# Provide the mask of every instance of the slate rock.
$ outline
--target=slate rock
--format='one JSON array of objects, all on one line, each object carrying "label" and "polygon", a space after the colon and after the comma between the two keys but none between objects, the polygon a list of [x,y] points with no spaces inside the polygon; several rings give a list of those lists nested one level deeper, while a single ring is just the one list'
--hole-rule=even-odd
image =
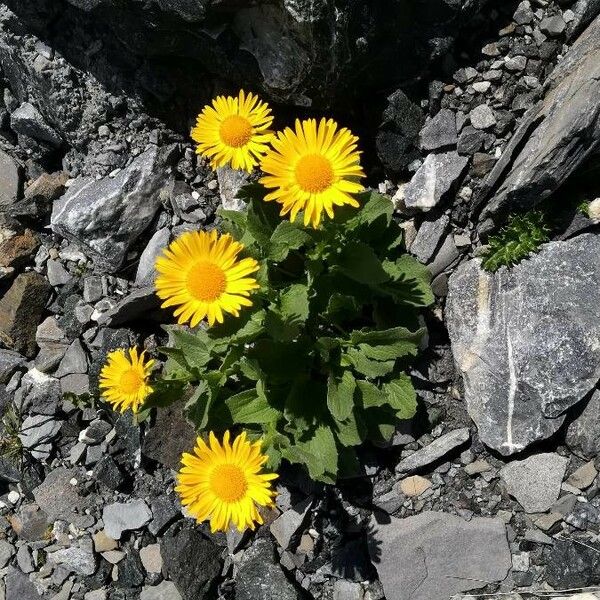
[{"label": "slate rock", "polygon": [[7,600],[15,599],[22,600],[39,600],[43,597],[38,594],[35,585],[29,580],[28,576],[23,573],[18,569],[11,566],[6,573],[5,582],[6,589],[5,592]]},{"label": "slate rock", "polygon": [[59,380],[54,377],[45,374],[34,368],[27,372],[23,377],[21,381],[21,387],[19,391],[23,397],[21,410],[25,409],[32,414],[53,416],[56,413],[61,393]]},{"label": "slate rock", "polygon": [[16,110],[11,113],[11,127],[14,131],[39,141],[46,142],[53,146],[57,147],[61,145],[62,140],[59,134],[50,126],[46,122],[38,109],[29,103],[25,102],[20,105]]},{"label": "slate rock", "polygon": [[153,516],[153,520],[148,524],[148,529],[154,536],[161,534],[166,527],[180,515],[181,511],[181,507],[177,498],[173,495],[160,495],[151,500],[151,509]]},{"label": "slate rock", "polygon": [[102,517],[106,534],[110,537],[116,540],[120,539],[123,532],[142,528],[145,525],[152,519],[152,514],[145,501],[141,500],[136,500],[126,503],[114,503],[104,507]]},{"label": "slate rock", "polygon": [[96,572],[97,564],[96,557],[94,553],[92,540],[88,536],[78,540],[77,544],[67,548],[63,548],[48,554],[49,560],[53,563],[61,566],[78,575],[92,575]]},{"label": "slate rock", "polygon": [[173,582],[164,580],[161,583],[155,586],[148,586],[143,588],[140,595],[140,600],[182,600],[182,598]]},{"label": "slate rock", "polygon": [[76,339],[67,349],[63,357],[55,374],[56,377],[62,377],[69,374],[83,374],[87,372],[88,366],[86,353],[79,339]]},{"label": "slate rock", "polygon": [[243,171],[234,169],[228,166],[217,169],[217,177],[219,188],[222,206],[226,210],[240,211],[245,209],[246,203],[237,197],[239,192],[243,186],[249,183],[249,174]]},{"label": "slate rock", "polygon": [[43,276],[35,272],[29,272],[18,275],[9,289],[0,300],[0,339],[4,344],[29,358],[34,356],[36,349],[35,335],[37,326],[40,321],[45,306],[51,292],[51,288]]},{"label": "slate rock", "polygon": [[75,243],[85,250],[99,267],[109,272],[114,272],[122,265],[130,246],[150,224],[161,204],[160,193],[169,178],[164,154],[153,146],[134,159],[132,163],[112,178],[108,177],[100,180],[93,178],[77,178],[65,194],[54,203],[51,219],[52,230]]},{"label": "slate rock", "polygon": [[554,588],[559,589],[583,588],[596,584],[600,576],[600,546],[593,543],[587,537],[583,540],[574,539],[556,539],[547,560],[546,571],[547,582]]},{"label": "slate rock", "polygon": [[454,594],[482,588],[489,583],[503,581],[511,566],[511,557],[504,523],[498,519],[476,517],[468,522],[448,513],[427,511],[420,514],[402,519],[388,517],[380,524],[374,515],[371,520],[369,550],[388,600],[447,600]]},{"label": "slate rock", "polygon": [[556,190],[600,144],[600,133],[597,126],[600,115],[600,106],[597,101],[600,91],[600,63],[597,59],[597,49],[600,42],[600,15],[586,29],[561,59],[546,81],[544,98],[526,113],[505,149],[502,156],[486,179],[485,183],[475,201],[475,210],[483,209],[479,217],[480,231],[489,231],[496,216],[514,209],[525,210],[541,202]]},{"label": "slate rock", "polygon": [[182,409],[182,403],[178,402],[164,408],[158,408],[154,425],[148,431],[143,441],[142,454],[172,469],[176,470],[180,468],[181,456],[183,452],[190,452],[194,447],[196,440],[196,433],[183,414]]},{"label": "slate rock", "polygon": [[8,382],[14,373],[25,365],[25,358],[17,352],[0,348],[0,383],[3,384]]},{"label": "slate rock", "polygon": [[35,415],[26,417],[21,425],[19,436],[18,436],[24,448],[31,450],[37,449],[37,447],[50,441],[57,435],[63,423],[47,415]]},{"label": "slate rock", "polygon": [[551,37],[558,37],[564,32],[566,28],[566,24],[562,16],[558,15],[553,16],[544,18],[540,23],[540,30],[545,34]]},{"label": "slate rock", "polygon": [[297,532],[305,518],[312,502],[312,498],[307,498],[281,514],[278,518],[273,521],[269,527],[271,532],[282,549],[287,549],[293,536]]},{"label": "slate rock", "polygon": [[125,557],[118,564],[118,585],[121,587],[130,588],[139,587],[143,584],[145,574],[143,566],[137,551],[130,546],[124,548],[125,552]]},{"label": "slate rock", "polygon": [[40,243],[36,235],[30,229],[26,229],[23,233],[7,239],[0,244],[0,267],[12,268],[18,270],[23,268],[27,263],[32,262],[32,258],[38,248]]},{"label": "slate rock", "polygon": [[440,244],[449,224],[449,217],[443,214],[440,218],[434,221],[426,221],[422,223],[413,242],[410,247],[410,252],[418,258],[423,263],[429,262]]},{"label": "slate rock", "polygon": [[456,146],[458,137],[457,135],[456,116],[452,110],[446,109],[441,109],[423,128],[420,133],[420,146],[423,151],[427,152],[449,147]]},{"label": "slate rock", "polygon": [[216,581],[221,572],[220,549],[193,524],[174,524],[160,540],[161,553],[168,578],[174,582],[183,600],[208,600],[214,597],[216,589]]},{"label": "slate rock", "polygon": [[580,453],[588,457],[593,457],[600,454],[600,390],[595,390],[580,415],[569,424],[566,435],[566,443],[573,452]]},{"label": "slate rock", "polygon": [[156,276],[155,265],[156,259],[163,251],[169,243],[170,237],[170,228],[164,227],[155,232],[151,238],[140,256],[135,278],[135,286],[144,286],[153,285]]},{"label": "slate rock", "polygon": [[0,149],[0,210],[8,208],[18,200],[21,189],[21,183],[20,170],[13,158]]},{"label": "slate rock", "polygon": [[160,319],[161,315],[159,308],[160,302],[155,291],[154,284],[137,289],[135,289],[121,300],[118,304],[100,315],[97,320],[98,324],[103,326],[114,327],[129,323],[138,319],[149,320],[155,316]]},{"label": "slate rock", "polygon": [[400,461],[396,467],[396,472],[401,473],[405,473],[417,470],[433,463],[467,442],[470,438],[470,433],[468,428],[461,428],[449,432],[439,437],[429,444]]},{"label": "slate rock", "polygon": [[15,553],[15,547],[6,540],[0,540],[0,568],[4,568],[8,563],[12,557]]},{"label": "slate rock", "polygon": [[600,235],[585,234],[564,242],[553,242],[543,246],[540,252],[510,269],[502,268],[494,274],[482,271],[478,258],[464,263],[450,277],[446,316],[455,362],[464,379],[467,410],[479,429],[480,438],[485,444],[506,455],[521,451],[532,443],[551,436],[564,422],[566,410],[578,402],[593,388],[600,377],[600,347],[597,342],[600,331],[600,304],[592,300],[600,283]]},{"label": "slate rock", "polygon": [[36,504],[22,504],[18,513],[9,518],[12,527],[19,539],[27,541],[36,541],[40,540],[47,534],[48,524],[48,518],[45,512],[41,510]]},{"label": "slate rock", "polygon": [[95,480],[101,483],[110,489],[117,490],[124,480],[124,477],[121,471],[111,456],[103,456],[100,460],[94,467],[92,475]]},{"label": "slate rock", "polygon": [[526,459],[514,461],[504,466],[500,471],[500,475],[506,485],[509,494],[515,498],[527,513],[536,513],[548,511],[559,497],[561,486],[569,460],[555,453],[534,454]]},{"label": "slate rock", "polygon": [[460,155],[454,151],[438,154],[429,154],[404,189],[404,202],[407,208],[427,211],[438,205],[444,196],[461,176],[468,163],[468,158]]},{"label": "slate rock", "polygon": [[275,559],[274,547],[272,542],[265,538],[257,538],[249,549],[244,554],[236,578],[236,600],[300,600],[304,597],[298,589],[288,580],[281,567]]},{"label": "slate rock", "polygon": [[476,129],[482,130],[492,128],[496,123],[496,118],[492,109],[486,104],[481,104],[474,108],[469,114],[471,125]]}]

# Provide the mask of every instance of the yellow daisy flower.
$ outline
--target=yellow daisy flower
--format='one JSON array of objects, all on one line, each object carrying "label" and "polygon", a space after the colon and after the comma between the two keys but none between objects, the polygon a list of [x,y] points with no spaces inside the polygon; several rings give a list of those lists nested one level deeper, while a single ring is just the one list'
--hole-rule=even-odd
[{"label": "yellow daisy flower", "polygon": [[251,258],[236,259],[244,246],[227,234],[218,237],[217,230],[209,232],[186,232],[170,244],[156,260],[157,277],[155,283],[158,297],[164,301],[162,307],[177,306],[174,312],[179,324],[189,322],[193,328],[206,316],[210,325],[223,322],[223,312],[229,313],[237,317],[242,306],[251,306],[252,302],[248,298],[251,291],[259,287],[255,279],[247,276],[259,270],[258,262]]},{"label": "yellow daisy flower", "polygon": [[267,104],[251,93],[246,94],[242,89],[237,98],[229,96],[219,96],[212,101],[212,106],[207,105],[197,118],[196,125],[191,131],[191,136],[198,144],[196,152],[209,158],[214,169],[228,165],[234,168],[251,172],[266,151],[273,135],[268,129],[273,121],[271,110]]},{"label": "yellow daisy flower", "polygon": [[261,169],[266,175],[259,180],[267,187],[275,190],[266,195],[265,200],[274,200],[282,205],[281,216],[290,213],[290,220],[294,221],[299,211],[304,210],[304,226],[311,224],[313,228],[318,228],[324,210],[331,219],[334,215],[333,207],[348,204],[356,208],[360,205],[352,195],[365,189],[357,180],[365,175],[360,165],[360,153],[357,149],[358,138],[345,128],[339,129],[335,120],[322,118],[318,125],[315,119],[296,120],[295,131],[288,127],[272,141],[273,149],[262,158]]},{"label": "yellow daisy flower", "polygon": [[240,532],[248,527],[254,530],[255,523],[262,524],[263,520],[257,509],[257,505],[271,508],[276,494],[271,488],[271,482],[278,474],[260,474],[261,468],[269,458],[261,452],[261,441],[252,443],[247,440],[245,432],[241,433],[230,446],[230,432],[226,431],[221,445],[214,434],[210,432],[208,445],[198,436],[194,454],[184,453],[182,457],[182,467],[177,476],[178,485],[175,489],[180,496],[182,504],[199,523],[210,518],[211,531],[226,531],[232,522]]},{"label": "yellow daisy flower", "polygon": [[147,397],[153,392],[153,388],[147,383],[155,360],[144,361],[144,350],[138,355],[137,348],[131,348],[127,351],[118,349],[109,353],[105,364],[100,373],[99,386],[102,396],[112,405],[114,409],[123,412],[130,408],[136,414]]}]

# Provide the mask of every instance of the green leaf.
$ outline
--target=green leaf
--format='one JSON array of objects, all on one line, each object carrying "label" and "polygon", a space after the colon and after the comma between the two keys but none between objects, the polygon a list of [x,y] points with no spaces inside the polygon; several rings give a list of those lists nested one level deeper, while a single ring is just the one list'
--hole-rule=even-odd
[{"label": "green leaf", "polygon": [[194,334],[179,330],[171,330],[171,336],[173,345],[182,352],[187,363],[193,368],[203,368],[210,362],[212,344],[210,340],[203,331]]},{"label": "green leaf", "polygon": [[366,428],[360,417],[360,412],[356,406],[347,419],[336,422],[336,434],[339,441],[343,446],[348,447],[360,445],[364,441],[366,434]]},{"label": "green leaf", "polygon": [[435,299],[430,286],[431,274],[428,269],[414,258],[408,255],[403,255],[394,261],[387,260],[383,262],[383,268],[392,279],[380,286],[381,290],[393,295],[397,301],[401,301],[412,306],[425,307],[433,304]]},{"label": "green leaf", "polygon": [[388,404],[395,410],[396,416],[400,419],[407,419],[411,418],[415,415],[417,407],[416,393],[409,376],[405,374],[401,374],[394,380],[382,386],[388,400]]},{"label": "green leaf", "polygon": [[371,225],[377,221],[381,221],[385,226],[389,226],[394,209],[392,201],[387,197],[375,192],[367,192],[359,196],[359,201],[362,206],[361,210],[352,218],[346,222],[346,228],[352,230],[365,225]]},{"label": "green leaf", "polygon": [[215,396],[215,391],[211,385],[205,380],[201,380],[198,384],[192,395],[186,403],[185,408],[186,413],[191,422],[195,425],[196,429],[203,429],[208,425],[210,408]]},{"label": "green leaf", "polygon": [[281,262],[285,260],[291,250],[297,250],[312,240],[309,234],[298,226],[288,221],[282,221],[273,232],[271,236],[267,254],[267,258],[275,262]]},{"label": "green leaf", "polygon": [[329,374],[327,394],[327,405],[333,417],[338,421],[342,421],[348,418],[351,414],[354,407],[354,394],[356,387],[356,380],[349,371],[344,371],[340,377],[333,374]]},{"label": "green leaf", "polygon": [[309,474],[314,480],[320,481],[331,484],[335,483],[337,470],[338,454],[334,436],[330,428],[325,425],[319,425],[308,440],[296,441],[296,444],[291,446],[283,451],[282,455],[291,462],[303,464],[308,468]]},{"label": "green leaf", "polygon": [[380,407],[384,405],[388,402],[388,397],[384,391],[374,384],[363,380],[364,381],[357,381],[357,386],[362,405],[365,409],[375,407]]},{"label": "green leaf", "polygon": [[395,364],[395,360],[383,361],[368,359],[361,350],[356,348],[349,348],[342,357],[342,366],[352,366],[354,370],[370,378],[375,378],[384,376],[390,373],[394,368]]},{"label": "green leaf", "polygon": [[308,377],[303,373],[293,382],[285,400],[284,416],[287,422],[286,430],[293,433],[298,436],[304,433],[326,418],[326,396],[327,392],[325,384]]},{"label": "green leaf", "polygon": [[385,361],[394,360],[409,355],[416,356],[418,349],[418,345],[424,333],[423,329],[413,332],[403,327],[396,327],[385,330],[357,331],[353,331],[350,336],[350,341],[357,346],[366,358],[374,360]]},{"label": "green leaf", "polygon": [[292,340],[298,336],[301,330],[301,327],[309,314],[308,287],[303,284],[293,284],[282,291],[276,303],[270,307],[266,317],[265,325],[268,332],[275,340],[284,342]]},{"label": "green leaf", "polygon": [[225,405],[229,413],[232,424],[238,423],[249,424],[261,424],[276,421],[280,414],[278,410],[270,406],[268,400],[261,387],[259,382],[256,389],[247,390],[231,396],[225,400]]},{"label": "green leaf", "polygon": [[381,262],[371,247],[363,242],[351,242],[346,244],[342,250],[337,262],[337,268],[345,275],[349,278],[360,283],[371,285],[380,284],[389,281],[390,277],[383,267]]}]

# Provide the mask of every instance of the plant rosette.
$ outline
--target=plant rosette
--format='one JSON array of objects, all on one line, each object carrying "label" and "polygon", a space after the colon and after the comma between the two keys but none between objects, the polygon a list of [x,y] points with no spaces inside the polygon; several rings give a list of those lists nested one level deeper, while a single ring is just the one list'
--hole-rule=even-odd
[{"label": "plant rosette", "polygon": [[282,459],[304,465],[313,479],[333,484],[339,476],[353,474],[358,466],[354,449],[367,440],[389,440],[400,420],[412,418],[416,410],[416,394],[406,370],[417,354],[425,330],[420,326],[419,311],[433,303],[429,271],[404,251],[402,230],[392,218],[393,203],[378,193],[365,193],[358,197],[362,208],[338,207],[335,220],[324,222],[319,229],[305,228],[299,224],[281,220],[276,205],[264,202],[265,189],[259,185],[247,185],[239,195],[249,204],[246,212],[221,211],[222,229],[244,245],[244,253],[261,265],[255,275],[259,288],[252,295],[252,306],[222,324],[190,330],[177,326],[166,326],[171,341],[161,351],[168,357],[162,376],[153,382],[154,391],[145,406],[162,405],[186,395],[185,413],[198,431],[245,428],[250,439],[262,439],[269,469],[277,469]]}]

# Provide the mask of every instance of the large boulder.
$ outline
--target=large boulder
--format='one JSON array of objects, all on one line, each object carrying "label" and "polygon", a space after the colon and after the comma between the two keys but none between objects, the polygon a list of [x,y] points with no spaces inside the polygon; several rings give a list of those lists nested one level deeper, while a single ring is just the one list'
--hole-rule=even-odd
[{"label": "large boulder", "polygon": [[567,410],[588,394],[600,378],[600,303],[596,300],[600,283],[600,235],[585,234],[565,242],[555,242],[545,245],[539,253],[510,269],[502,268],[494,274],[482,270],[480,259],[473,259],[460,266],[450,278],[446,317],[455,361],[464,379],[467,410],[478,427],[482,442],[506,455],[521,451],[533,442],[549,437],[563,424]]}]

